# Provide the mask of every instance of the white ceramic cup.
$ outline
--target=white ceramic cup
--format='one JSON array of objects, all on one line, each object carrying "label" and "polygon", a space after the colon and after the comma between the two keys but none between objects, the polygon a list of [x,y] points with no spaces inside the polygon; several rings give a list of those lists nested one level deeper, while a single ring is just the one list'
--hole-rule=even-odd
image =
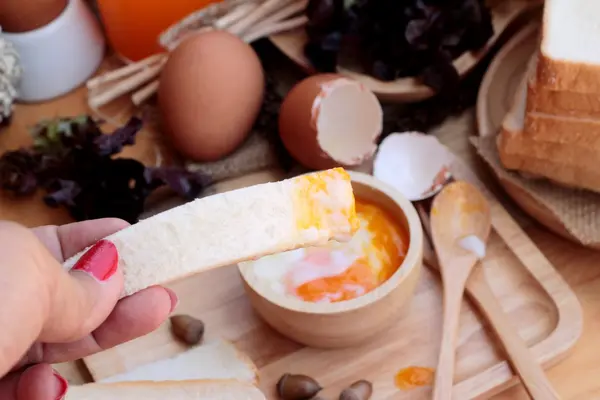
[{"label": "white ceramic cup", "polygon": [[49,100],[69,92],[83,83],[96,71],[103,59],[105,48],[105,40],[98,22],[86,4],[81,0],[69,0],[67,5],[61,14],[53,21],[41,28],[25,32],[15,33],[2,33],[3,36],[13,43],[19,54],[23,72],[21,80],[17,89],[19,93],[17,99],[24,102],[33,102]]}]

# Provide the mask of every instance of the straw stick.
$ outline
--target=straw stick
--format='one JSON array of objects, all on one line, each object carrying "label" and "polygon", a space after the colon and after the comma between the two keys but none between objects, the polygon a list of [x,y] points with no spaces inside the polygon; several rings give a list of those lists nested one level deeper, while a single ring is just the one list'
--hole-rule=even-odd
[{"label": "straw stick", "polygon": [[261,38],[284,31],[295,29],[299,27],[303,26],[308,22],[308,18],[305,16],[302,16],[291,19],[270,25],[254,31],[249,33],[244,37],[244,41],[248,43],[252,42]]},{"label": "straw stick", "polygon": [[147,68],[139,73],[131,76],[121,82],[117,83],[112,87],[89,99],[89,104],[94,107],[100,107],[108,103],[122,95],[134,89],[148,81],[158,76],[166,60],[166,58],[157,65]]},{"label": "straw stick", "polygon": [[134,105],[139,106],[157,92],[159,85],[159,81],[160,80],[156,79],[134,93],[131,98]]},{"label": "straw stick", "polygon": [[162,62],[166,58],[166,54],[157,54],[146,58],[138,62],[127,65],[123,67],[105,73],[89,80],[86,83],[87,88],[91,90],[96,88],[103,84],[111,82],[120,79],[149,67],[158,62]]},{"label": "straw stick", "polygon": [[291,2],[293,0],[266,0],[246,16],[228,28],[229,32],[240,36],[243,33],[254,24],[262,20],[274,12],[280,9]]},{"label": "straw stick", "polygon": [[259,4],[253,3],[245,3],[238,6],[231,11],[227,14],[215,21],[214,27],[218,29],[225,29],[237,22],[244,17],[257,8]]}]

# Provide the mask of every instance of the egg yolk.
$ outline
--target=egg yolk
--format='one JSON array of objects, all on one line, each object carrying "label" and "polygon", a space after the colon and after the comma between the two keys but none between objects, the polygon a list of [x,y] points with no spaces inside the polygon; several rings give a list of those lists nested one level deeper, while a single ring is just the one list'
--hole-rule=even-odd
[{"label": "egg yolk", "polygon": [[[313,302],[327,301],[334,302],[352,299],[369,292],[389,279],[402,263],[407,253],[409,241],[408,234],[386,211],[374,204],[356,199],[356,213],[360,226],[350,243],[333,243],[323,247],[307,249],[297,268],[292,273],[297,281],[301,275],[304,282],[295,286],[292,278],[290,285],[295,295],[306,301]],[[336,273],[340,269],[344,270]]]},{"label": "egg yolk", "polygon": [[[298,186],[298,194],[295,204],[298,211],[297,225],[300,230],[314,228],[320,229],[329,228],[329,224],[336,220],[334,214],[338,214],[351,224],[353,232],[358,228],[358,221],[356,215],[354,200],[347,205],[333,204],[324,204],[322,200],[322,194],[330,196],[338,195],[342,196],[346,193],[336,193],[336,187],[339,188],[339,182],[342,181],[349,183],[351,179],[348,173],[342,168],[333,168],[333,169],[316,172],[312,174],[300,176],[295,178],[295,182]],[[353,198],[351,192],[349,197]]]},{"label": "egg yolk", "polygon": [[434,370],[430,368],[422,367],[411,366],[403,369],[398,372],[395,377],[395,383],[398,388],[405,390],[413,389],[414,388],[431,384],[433,381],[434,374]]}]

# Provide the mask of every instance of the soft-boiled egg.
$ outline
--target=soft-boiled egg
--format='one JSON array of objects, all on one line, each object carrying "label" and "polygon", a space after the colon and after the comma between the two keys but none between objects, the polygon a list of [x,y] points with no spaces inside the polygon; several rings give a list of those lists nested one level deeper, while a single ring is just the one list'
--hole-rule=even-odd
[{"label": "soft-boiled egg", "polygon": [[408,250],[409,240],[408,232],[384,209],[373,203],[357,199],[356,204],[356,213],[360,226],[350,241],[345,243],[333,241],[323,246],[298,249],[264,257],[252,263],[252,268],[256,277],[272,290],[280,295],[288,295],[310,302],[335,302],[353,299],[367,293],[383,283],[397,270],[402,263]]}]

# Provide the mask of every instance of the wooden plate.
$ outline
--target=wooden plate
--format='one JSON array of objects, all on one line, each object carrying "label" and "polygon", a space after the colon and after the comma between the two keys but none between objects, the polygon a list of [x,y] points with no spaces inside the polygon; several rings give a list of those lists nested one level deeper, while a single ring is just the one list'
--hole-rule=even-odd
[{"label": "wooden plate", "polygon": [[[539,7],[541,1],[535,0],[488,0],[488,4],[492,7],[493,15],[494,36],[490,40],[487,46],[479,52],[467,52],[455,60],[454,64],[460,75],[463,76],[470,72],[480,60],[504,38],[504,34],[513,26],[518,23],[532,11]],[[338,72],[361,82],[383,100],[402,102],[416,102],[431,97],[434,93],[428,86],[421,84],[416,78],[404,78],[389,82],[381,81],[370,76],[352,71],[338,66]],[[304,29],[298,29],[269,37],[271,42],[277,47],[289,58],[309,73],[316,73],[304,54],[304,46],[307,40]]]},{"label": "wooden plate", "polygon": [[[537,36],[540,24],[536,22],[524,28],[509,41],[498,53],[492,62],[482,82],[478,96],[476,108],[478,130],[480,136],[496,135],[501,127],[502,121],[511,106],[516,91],[522,77],[525,72],[528,61],[537,48]],[[500,183],[511,198],[528,214],[543,225],[555,233],[570,240],[580,243],[574,236],[570,234],[561,221],[544,205],[540,203],[527,192],[509,181],[498,177]],[[592,243],[585,246],[600,249],[600,243]]]}]

